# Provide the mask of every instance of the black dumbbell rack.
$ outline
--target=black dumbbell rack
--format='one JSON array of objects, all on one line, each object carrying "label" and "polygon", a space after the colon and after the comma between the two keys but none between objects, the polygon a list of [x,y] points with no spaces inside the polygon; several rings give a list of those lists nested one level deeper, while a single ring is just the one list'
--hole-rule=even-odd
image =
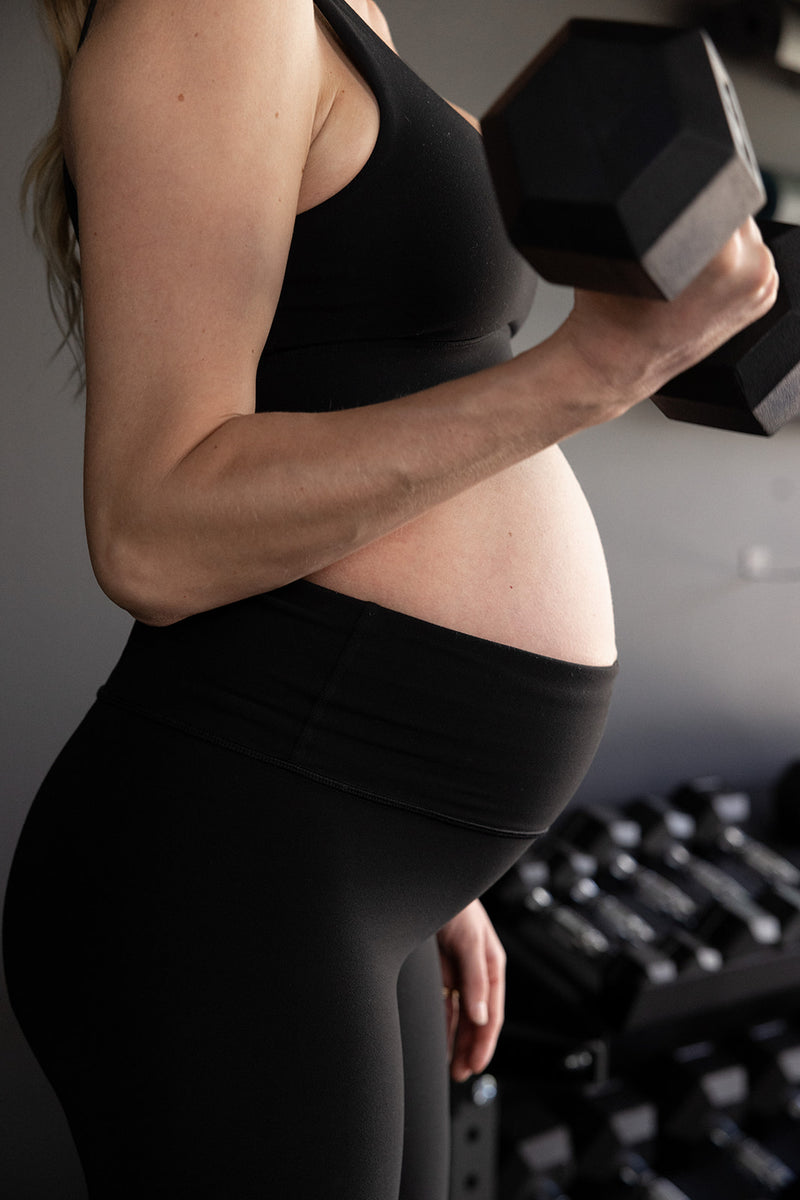
[{"label": "black dumbbell rack", "polygon": [[800,796],[800,769],[794,765],[773,795],[752,796],[708,778],[683,785],[666,798],[648,796],[618,804],[570,811],[484,899],[508,951],[508,1017],[492,1070],[498,1081],[500,1154],[497,1200],[580,1200],[585,1196],[639,1200],[761,1200],[800,1195],[800,837],[771,818],[775,812],[794,813],[786,782]]}]

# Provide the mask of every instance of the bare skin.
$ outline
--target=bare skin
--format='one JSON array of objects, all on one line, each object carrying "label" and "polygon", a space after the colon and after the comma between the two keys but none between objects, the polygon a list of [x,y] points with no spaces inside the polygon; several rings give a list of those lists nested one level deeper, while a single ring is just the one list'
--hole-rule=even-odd
[{"label": "bare skin", "polygon": [[[582,293],[565,325],[547,341],[511,362],[397,401],[324,414],[254,412],[256,367],[279,297],[295,214],[330,197],[358,173],[374,146],[381,118],[374,98],[307,0],[176,0],[99,0],[89,37],[75,63],[66,113],[68,163],[79,192],[87,357],[86,514],[90,550],[98,579],[111,598],[143,621],[160,625],[303,578],[463,631],[559,658],[606,666],[616,655],[608,578],[594,521],[557,444],[571,434],[618,416],[768,310],[778,292],[774,264],[750,221],[689,289],[671,305]],[[458,1072],[483,1065],[503,1018],[497,952],[479,908],[469,907],[442,934],[443,959],[472,1016],[457,1042]],[[353,0],[353,7],[388,41],[387,25],[371,0]]]},{"label": "bare skin", "polygon": [[76,64],[68,114],[68,154],[81,199],[88,389],[86,488],[89,541],[98,576],[112,597],[145,621],[165,623],[305,576],[413,610],[416,614],[549,654],[602,663],[615,656],[607,584],[593,524],[555,446],[563,437],[622,412],[771,305],[776,288],[770,257],[749,225],[685,295],[670,305],[584,296],[558,334],[514,362],[400,401],[332,414],[253,414],[255,367],[277,302],[295,211],[335,191],[362,166],[376,135],[375,103],[315,19],[310,0],[238,0],[221,10],[210,0],[164,7],[155,0],[101,0],[90,37]]}]

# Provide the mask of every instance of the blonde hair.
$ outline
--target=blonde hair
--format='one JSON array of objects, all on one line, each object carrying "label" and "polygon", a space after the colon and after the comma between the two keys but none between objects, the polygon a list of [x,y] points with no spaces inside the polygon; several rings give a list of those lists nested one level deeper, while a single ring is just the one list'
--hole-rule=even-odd
[{"label": "blonde hair", "polygon": [[79,44],[80,36],[91,0],[39,0],[40,13],[47,33],[56,51],[61,75],[61,99],[53,126],[34,148],[23,178],[21,198],[24,211],[31,210],[33,239],[44,255],[50,303],[63,339],[60,347],[69,344],[81,373],[83,341],[80,264],[77,243],[68,213],[64,179],[63,134],[63,104],[66,81]]}]

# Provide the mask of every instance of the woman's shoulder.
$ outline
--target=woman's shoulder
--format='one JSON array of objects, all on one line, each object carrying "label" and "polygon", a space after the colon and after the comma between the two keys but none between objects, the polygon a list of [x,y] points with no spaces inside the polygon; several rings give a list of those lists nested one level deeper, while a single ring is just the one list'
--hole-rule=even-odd
[{"label": "woman's shoulder", "polygon": [[167,6],[160,0],[98,0],[87,38],[73,61],[65,97],[67,124],[75,114],[82,120],[106,122],[123,107],[127,112],[154,109],[165,102],[200,94],[214,102],[224,96],[231,102],[250,97],[260,89],[294,92],[300,104],[308,97],[308,79],[312,79],[316,41],[313,0],[199,0],[174,0]]}]

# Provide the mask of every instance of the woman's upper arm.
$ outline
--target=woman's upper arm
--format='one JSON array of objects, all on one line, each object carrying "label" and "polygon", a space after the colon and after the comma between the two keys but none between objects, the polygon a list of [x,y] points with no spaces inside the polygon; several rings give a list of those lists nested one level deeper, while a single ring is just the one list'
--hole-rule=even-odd
[{"label": "woman's upper arm", "polygon": [[74,70],[68,110],[68,155],[79,198],[87,361],[87,481],[90,506],[94,484],[145,470],[166,471],[226,417],[253,410],[255,371],[280,292],[304,166],[312,136],[318,90],[314,12],[311,0],[184,0],[165,6],[161,0],[118,0],[88,39]]}]

